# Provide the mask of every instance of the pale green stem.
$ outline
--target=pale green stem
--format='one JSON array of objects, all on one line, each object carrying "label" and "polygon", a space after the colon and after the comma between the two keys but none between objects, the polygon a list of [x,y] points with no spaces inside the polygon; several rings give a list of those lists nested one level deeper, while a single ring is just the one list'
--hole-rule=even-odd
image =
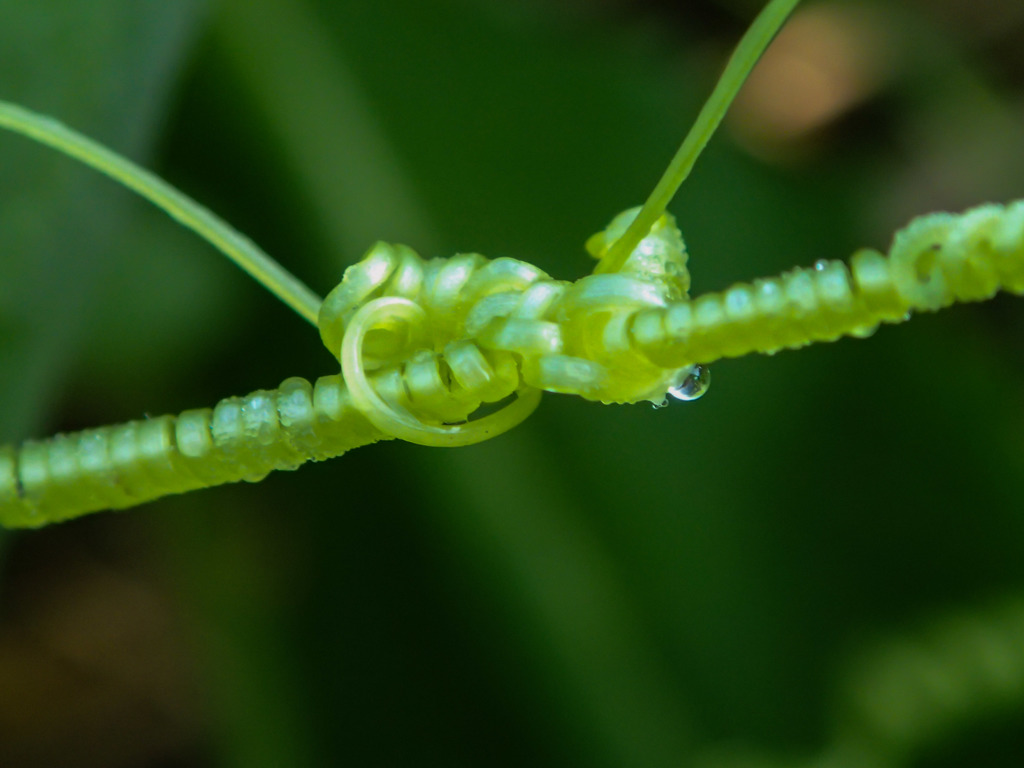
[{"label": "pale green stem", "polygon": [[595,273],[615,272],[621,269],[626,260],[662,214],[680,186],[687,177],[755,64],[800,0],[771,0],[751,25],[736,48],[715,88],[700,112],[693,126],[636,218],[623,235],[611,247],[595,269]]},{"label": "pale green stem", "polygon": [[322,299],[251,241],[207,209],[148,171],[53,119],[33,112],[11,103],[0,101],[0,126],[50,146],[67,155],[118,181],[147,199],[214,246],[315,327]]}]

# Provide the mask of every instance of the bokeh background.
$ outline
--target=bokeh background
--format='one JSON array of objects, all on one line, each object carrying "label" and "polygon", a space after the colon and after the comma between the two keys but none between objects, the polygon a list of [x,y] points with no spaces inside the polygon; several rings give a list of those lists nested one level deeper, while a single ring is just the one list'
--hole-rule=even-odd
[{"label": "bokeh background", "polygon": [[[1011,296],[882,329],[873,338],[715,364],[711,392],[693,405],[610,407],[549,395],[529,423],[491,443],[448,451],[388,442],[301,470],[27,533],[0,533],[0,766],[192,767],[197,766],[829,766],[1005,766],[1024,760],[1024,304]],[[589,272],[582,241],[647,194],[759,3],[745,0],[645,1],[205,0],[5,0],[0,6],[0,96],[54,116],[151,167],[226,217],[323,294],[376,238],[407,242],[426,256],[471,251],[530,260],[562,279]],[[919,213],[1024,197],[1024,8],[1018,0],[806,1],[673,205],[689,244],[695,292],[886,244],[894,230]],[[335,371],[315,332],[204,244],[113,183],[21,138],[2,134],[0,147],[0,438],[3,442],[212,404],[223,397]]]}]

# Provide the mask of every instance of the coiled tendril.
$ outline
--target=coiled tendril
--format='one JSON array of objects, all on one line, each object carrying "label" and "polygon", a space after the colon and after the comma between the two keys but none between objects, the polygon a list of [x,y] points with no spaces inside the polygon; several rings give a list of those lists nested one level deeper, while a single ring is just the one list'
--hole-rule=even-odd
[{"label": "coiled tendril", "polygon": [[[506,258],[490,261],[475,253],[425,261],[407,247],[377,243],[322,303],[319,326],[325,345],[339,360],[358,407],[383,432],[428,445],[461,445],[488,438],[517,424],[536,406],[539,390],[572,394],[607,403],[661,402],[683,382],[706,384],[706,365],[721,358],[797,347],[846,335],[867,336],[881,323],[900,323],[914,311],[933,311],[957,302],[985,300],[1001,289],[1024,293],[1024,200],[1007,205],[984,205],[961,214],[937,213],[920,217],[896,234],[888,256],[867,248],[856,253],[848,265],[833,260],[688,299],[687,252],[673,217],[664,213],[618,272],[585,276],[574,283],[554,280],[531,264]],[[638,208],[622,213],[586,244],[593,257],[601,259],[635,218]],[[462,422],[482,403],[499,402],[515,392],[518,400],[479,421]]]},{"label": "coiled tendril", "polygon": [[1024,200],[1006,205],[983,205],[961,214],[935,213],[917,218],[895,235],[888,257],[867,248],[854,254],[848,266],[838,261],[820,261],[811,268],[796,269],[777,277],[736,284],[725,291],[706,294],[690,302],[678,302],[667,308],[641,312],[630,320],[629,337],[655,364],[682,365],[759,352],[767,353],[847,336],[867,336],[881,323],[900,323],[914,311],[934,311],[955,303],[985,300],[1001,289],[1020,294],[1024,291]]},{"label": "coiled tendril", "polygon": [[[486,439],[517,425],[538,405],[540,390],[575,394],[605,402],[660,401],[692,371],[690,366],[670,368],[652,364],[625,341],[623,320],[637,310],[668,306],[669,301],[685,298],[689,283],[685,247],[671,216],[663,215],[618,273],[588,276],[574,283],[554,280],[533,265],[507,258],[489,260],[477,254],[463,254],[447,259],[424,260],[406,246],[377,243],[361,261],[346,271],[343,281],[323,302],[318,323],[324,344],[339,361],[356,405],[380,430],[409,441],[431,445],[462,445]],[[598,259],[637,214],[634,209],[621,215],[587,245]],[[515,401],[479,420],[465,421],[481,404],[498,403],[516,393]]]},{"label": "coiled tendril", "polygon": [[[325,345],[340,364],[343,378],[334,376],[222,401],[217,407],[163,418],[155,428],[139,422],[0,448],[0,524],[35,525],[99,509],[132,505],[170,492],[257,477],[391,436],[429,445],[463,445],[487,439],[518,424],[536,407],[541,391],[573,394],[604,403],[664,402],[667,394],[691,400],[708,388],[708,364],[720,358],[797,347],[846,335],[865,336],[883,322],[899,322],[916,310],[935,310],[955,302],[986,299],[1000,289],[1024,293],[1024,202],[983,206],[961,215],[933,214],[917,219],[896,236],[888,257],[868,249],[855,254],[849,266],[830,261],[690,299],[686,248],[666,205],[687,175],[752,66],[799,0],[769,0],[738,46],[696,122],[643,207],[624,212],[586,244],[598,262],[593,273],[574,282],[558,281],[526,262],[468,254],[424,260],[406,246],[377,243],[324,301],[221,219],[147,171],[50,118],[0,101],[0,127],[18,132],[76,158],[138,192],[208,240],[308,321],[317,323]],[[481,407],[498,409],[474,419]]]}]

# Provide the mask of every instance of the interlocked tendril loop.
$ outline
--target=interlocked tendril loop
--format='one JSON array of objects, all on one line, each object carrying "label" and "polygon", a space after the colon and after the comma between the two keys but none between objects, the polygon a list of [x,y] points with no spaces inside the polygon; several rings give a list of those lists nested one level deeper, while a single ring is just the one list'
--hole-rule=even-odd
[{"label": "interlocked tendril loop", "polygon": [[[832,260],[690,299],[686,250],[672,217],[664,214],[619,272],[586,276],[573,283],[555,280],[528,263],[506,258],[488,260],[476,253],[426,261],[405,246],[377,243],[326,299],[320,313],[321,338],[341,363],[344,376],[362,413],[382,431],[409,441],[433,445],[464,445],[491,437],[518,424],[537,405],[540,390],[573,394],[604,402],[661,401],[696,365],[753,352],[772,352],[847,335],[867,336],[881,323],[901,322],[913,311],[933,311],[957,302],[986,300],[1000,289],[1024,293],[1024,200],[1007,205],[984,205],[961,214],[937,213],[920,217],[896,234],[888,256],[868,248],[855,254],[848,265]],[[592,255],[600,259],[637,213],[626,211],[587,243]],[[500,402],[515,393],[512,403],[480,420],[467,420],[481,404]]]},{"label": "interlocked tendril loop", "polygon": [[[537,406],[541,390],[575,394],[606,402],[660,401],[686,371],[654,365],[636,352],[626,335],[628,317],[639,309],[666,307],[670,300],[684,298],[689,284],[685,249],[673,219],[665,214],[617,274],[591,275],[573,283],[555,280],[531,264],[508,258],[489,260],[477,254],[463,254],[447,259],[424,260],[406,246],[376,243],[359,263],[348,269],[342,282],[323,302],[319,322],[322,340],[338,359],[357,406],[372,423],[387,434],[427,445],[463,445],[486,439],[517,425]],[[598,258],[637,212],[623,213],[587,245]],[[515,394],[515,401],[476,421],[467,419],[482,404],[499,402]]]}]

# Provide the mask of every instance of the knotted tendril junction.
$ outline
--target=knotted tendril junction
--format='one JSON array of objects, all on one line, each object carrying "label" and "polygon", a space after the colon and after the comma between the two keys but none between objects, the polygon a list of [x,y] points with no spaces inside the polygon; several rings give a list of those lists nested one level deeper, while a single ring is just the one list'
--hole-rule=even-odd
[{"label": "knotted tendril junction", "polygon": [[[528,416],[538,403],[541,390],[574,394],[605,402],[633,402],[647,398],[658,402],[691,371],[653,365],[629,345],[617,345],[614,335],[621,332],[623,319],[636,310],[663,307],[685,296],[689,283],[684,244],[671,216],[662,216],[619,273],[586,277],[574,283],[555,280],[531,264],[508,258],[489,260],[477,254],[462,254],[446,259],[424,260],[406,246],[377,243],[360,262],[347,270],[341,284],[323,301],[318,325],[325,345],[337,357],[357,407],[380,430],[408,441],[430,445],[461,445],[478,442],[510,429]],[[597,259],[636,215],[636,209],[619,216],[608,229],[592,238],[588,246]],[[483,418],[467,420],[482,404],[500,403],[514,394],[516,399]]]},{"label": "knotted tendril junction", "polygon": [[[803,346],[844,336],[867,336],[881,323],[902,322],[914,311],[934,311],[956,302],[985,300],[1001,289],[1024,293],[1024,200],[1007,205],[985,205],[960,214],[937,213],[919,217],[898,233],[887,256],[870,249],[856,252],[849,263],[827,261],[690,299],[686,247],[671,215],[664,214],[616,273],[589,275],[573,283],[553,279],[532,265],[506,257],[489,261],[476,253],[426,261],[406,246],[377,243],[323,302],[319,323],[324,344],[338,359],[356,405],[380,431],[426,445],[463,445],[486,439],[515,426],[534,410],[541,390],[578,395],[604,403],[663,402],[668,392],[702,393],[708,364],[722,358]],[[622,213],[586,244],[592,255],[600,260],[637,214],[635,209]],[[481,404],[500,403],[515,393],[516,399],[482,419],[468,420]]]},{"label": "knotted tendril junction", "polygon": [[[567,393],[602,402],[663,402],[667,392],[690,400],[707,386],[706,365],[721,358],[801,346],[846,335],[866,336],[881,322],[902,322],[912,311],[934,311],[955,302],[984,300],[1001,289],[1024,294],[1024,203],[983,206],[960,215],[934,214],[919,218],[897,234],[888,255],[866,249],[855,254],[848,265],[830,261],[690,299],[686,249],[671,217],[664,214],[617,272],[590,275],[573,283],[554,280],[533,265],[507,258],[488,260],[474,253],[425,261],[407,247],[377,243],[322,303],[319,326],[324,343],[340,362],[342,375],[323,376],[314,383],[293,377],[274,390],[262,390],[203,409],[0,447],[0,526],[33,527],[103,509],[124,508],[171,493],[261,477],[270,472],[337,455],[390,436],[428,445],[464,445],[487,439],[520,423],[536,406],[542,391]],[[636,214],[629,210],[588,242],[588,251],[600,260]]]}]

